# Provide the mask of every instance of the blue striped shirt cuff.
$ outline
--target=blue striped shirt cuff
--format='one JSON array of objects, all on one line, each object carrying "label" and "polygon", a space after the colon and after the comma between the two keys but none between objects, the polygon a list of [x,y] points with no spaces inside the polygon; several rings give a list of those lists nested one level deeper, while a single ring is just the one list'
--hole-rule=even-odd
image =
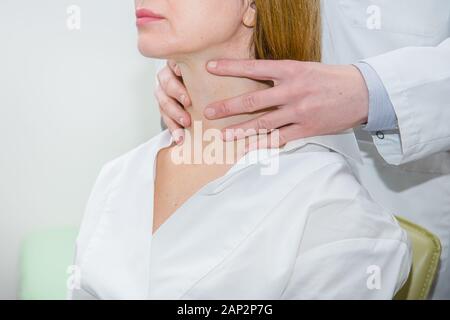
[{"label": "blue striped shirt cuff", "polygon": [[375,70],[368,63],[362,62],[358,62],[353,65],[358,68],[365,80],[369,93],[369,108],[368,123],[361,128],[364,130],[370,132],[374,132],[386,130],[394,130],[398,129],[397,117],[394,108],[387,91],[381,79]]}]

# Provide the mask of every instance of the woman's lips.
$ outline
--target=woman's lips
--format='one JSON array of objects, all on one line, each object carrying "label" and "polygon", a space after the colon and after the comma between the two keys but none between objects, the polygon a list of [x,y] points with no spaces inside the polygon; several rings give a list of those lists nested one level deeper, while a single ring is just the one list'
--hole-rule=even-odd
[{"label": "woman's lips", "polygon": [[137,24],[138,26],[142,26],[152,22],[160,21],[166,18],[164,18],[164,17],[155,13],[150,10],[146,9],[138,9],[136,12]]}]

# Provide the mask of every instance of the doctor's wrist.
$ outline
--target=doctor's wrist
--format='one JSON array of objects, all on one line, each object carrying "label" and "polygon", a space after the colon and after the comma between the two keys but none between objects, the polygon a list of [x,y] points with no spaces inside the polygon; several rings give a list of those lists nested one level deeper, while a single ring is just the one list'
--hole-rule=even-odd
[{"label": "doctor's wrist", "polygon": [[357,66],[353,65],[352,66],[352,67],[358,75],[358,81],[360,81],[360,84],[358,86],[359,90],[363,90],[365,92],[360,92],[357,94],[365,97],[361,100],[365,102],[360,104],[360,108],[358,110],[358,114],[354,116],[358,117],[357,118],[357,123],[361,126],[363,126],[367,124],[369,120],[369,112],[370,102],[369,104],[370,96],[369,89],[367,85],[366,79]]}]

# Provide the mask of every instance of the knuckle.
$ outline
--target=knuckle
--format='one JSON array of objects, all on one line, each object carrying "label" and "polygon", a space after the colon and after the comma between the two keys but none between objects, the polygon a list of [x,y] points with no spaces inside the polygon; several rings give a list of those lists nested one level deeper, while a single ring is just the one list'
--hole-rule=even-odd
[{"label": "knuckle", "polygon": [[243,103],[244,111],[248,112],[252,112],[255,110],[256,106],[256,99],[254,95],[253,94],[250,94],[243,96],[242,105]]},{"label": "knuckle", "polygon": [[272,129],[271,125],[271,121],[269,119],[262,117],[257,119],[256,124],[258,130],[265,129]]},{"label": "knuckle", "polygon": [[176,90],[178,87],[178,80],[174,77],[170,77],[170,78],[167,82],[167,87],[171,89],[169,90]]},{"label": "knuckle", "polygon": [[168,109],[170,105],[170,101],[167,96],[160,96],[159,99],[159,103],[162,109],[167,110],[168,110]]},{"label": "knuckle", "polygon": [[168,80],[167,85],[167,91],[170,92],[176,92],[178,88],[178,81],[174,78],[172,77]]},{"label": "knuckle", "polygon": [[159,82],[162,89],[165,90],[167,89],[168,83],[170,79],[170,78],[164,75],[163,75],[159,78]]},{"label": "knuckle", "polygon": [[157,74],[157,77],[158,81],[161,85],[165,83],[167,83],[166,82],[168,78],[167,76],[168,72],[168,67],[166,66],[160,70]]},{"label": "knuckle", "polygon": [[230,109],[228,105],[227,104],[222,102],[220,105],[219,110],[219,114],[224,115],[228,115],[230,113]]}]

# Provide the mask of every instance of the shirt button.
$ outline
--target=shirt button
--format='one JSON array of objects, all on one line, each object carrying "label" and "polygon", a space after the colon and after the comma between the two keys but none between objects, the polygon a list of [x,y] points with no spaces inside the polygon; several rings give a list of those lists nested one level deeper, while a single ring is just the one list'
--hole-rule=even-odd
[{"label": "shirt button", "polygon": [[377,131],[376,134],[379,139],[384,139],[384,137],[385,137],[383,132],[381,131]]}]

